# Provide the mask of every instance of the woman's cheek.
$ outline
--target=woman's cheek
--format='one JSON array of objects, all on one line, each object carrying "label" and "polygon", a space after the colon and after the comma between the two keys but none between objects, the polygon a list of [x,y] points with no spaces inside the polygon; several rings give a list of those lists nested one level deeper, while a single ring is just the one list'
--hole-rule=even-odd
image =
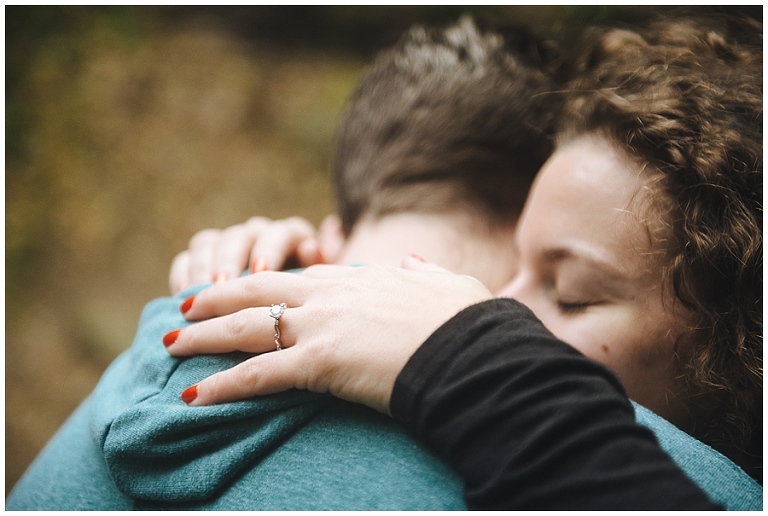
[{"label": "woman's cheek", "polygon": [[556,336],[581,352],[586,356],[603,364],[617,371],[624,368],[625,356],[634,343],[626,331],[635,325],[637,321],[632,321],[631,316],[619,307],[593,307],[581,315],[564,317],[556,323],[557,331],[550,329]]}]

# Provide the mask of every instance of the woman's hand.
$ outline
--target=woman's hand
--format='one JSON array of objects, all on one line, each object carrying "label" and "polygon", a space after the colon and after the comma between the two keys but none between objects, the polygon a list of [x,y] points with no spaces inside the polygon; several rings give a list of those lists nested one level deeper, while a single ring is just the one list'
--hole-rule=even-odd
[{"label": "woman's hand", "polygon": [[[181,308],[189,320],[209,319],[166,335],[164,342],[173,356],[181,356],[242,351],[262,354],[249,359],[231,369],[214,375],[185,391],[183,399],[193,406],[215,404],[297,388],[329,393],[344,399],[364,404],[389,414],[389,402],[396,378],[416,349],[441,325],[464,308],[492,297],[491,293],[475,278],[437,272],[417,272],[377,265],[358,267],[322,265],[308,268],[301,274],[264,272],[213,286],[184,302]],[[284,303],[288,305],[279,321],[281,352],[276,350],[274,320],[270,315],[270,305]]]},{"label": "woman's hand", "polygon": [[170,290],[175,294],[190,285],[211,282],[216,283],[239,277],[243,271],[250,267],[251,272],[270,270],[280,270],[288,258],[295,257],[300,268],[325,262],[314,227],[305,219],[297,217],[274,221],[263,217],[253,217],[243,224],[234,225],[223,230],[211,229],[202,230],[193,236],[189,244],[189,249],[177,255],[172,262],[169,280]]}]

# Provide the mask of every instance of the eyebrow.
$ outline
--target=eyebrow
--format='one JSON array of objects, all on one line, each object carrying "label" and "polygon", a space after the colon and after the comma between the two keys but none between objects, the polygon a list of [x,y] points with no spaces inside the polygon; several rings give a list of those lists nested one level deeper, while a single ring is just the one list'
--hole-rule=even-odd
[{"label": "eyebrow", "polygon": [[[594,266],[608,275],[617,278],[626,278],[627,274],[611,264],[606,260],[590,250],[584,249],[578,253],[578,245],[575,249],[564,247],[557,247],[547,248],[542,252],[543,260],[549,263],[556,263],[570,258],[585,261]],[[512,240],[513,251],[519,256],[520,254],[520,249],[517,231]]]},{"label": "eyebrow", "polygon": [[627,274],[591,250],[565,247],[552,248],[544,249],[541,255],[543,260],[548,263],[555,263],[570,259],[584,261],[610,276],[619,279],[626,278]]}]

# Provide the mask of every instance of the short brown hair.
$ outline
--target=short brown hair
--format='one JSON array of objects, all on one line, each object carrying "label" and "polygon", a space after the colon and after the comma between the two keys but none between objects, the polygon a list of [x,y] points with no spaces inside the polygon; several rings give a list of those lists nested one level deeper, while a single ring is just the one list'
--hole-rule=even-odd
[{"label": "short brown hair", "polygon": [[567,112],[565,134],[597,133],[608,138],[629,154],[647,162],[660,176],[660,186],[673,206],[667,220],[671,227],[670,241],[665,243],[668,277],[678,298],[693,316],[693,327],[679,343],[681,364],[686,377],[689,408],[696,423],[692,434],[739,462],[755,477],[761,477],[762,445],[762,25],[752,19],[682,19],[658,21],[646,30],[594,30],[589,36],[589,48],[581,55]]},{"label": "short brown hair", "polygon": [[361,80],[341,121],[337,132],[334,165],[339,212],[346,235],[364,214],[376,216],[406,211],[441,213],[465,206],[477,210],[489,220],[517,220],[534,175],[551,153],[557,112],[562,101],[560,95],[548,95],[554,88],[538,47],[540,43],[528,32],[520,30],[515,38],[506,38],[495,32],[481,33],[469,18],[462,18],[459,23],[443,30],[430,30],[414,26],[394,47],[379,53]]}]

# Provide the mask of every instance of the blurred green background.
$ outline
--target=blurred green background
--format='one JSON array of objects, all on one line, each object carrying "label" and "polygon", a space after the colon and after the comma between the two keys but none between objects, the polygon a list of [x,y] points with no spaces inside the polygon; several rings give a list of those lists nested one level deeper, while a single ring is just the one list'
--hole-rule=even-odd
[{"label": "blurred green background", "polygon": [[[366,62],[380,49],[391,44],[413,23],[445,24],[466,12],[502,23],[528,24],[542,36],[566,40],[588,21],[636,21],[650,14],[648,7],[436,7],[124,7],[6,6],[6,240],[5,383],[6,495],[47,440],[90,391],[110,361],[130,345],[142,306],[150,299],[168,294],[167,275],[171,260],[200,228],[230,226],[256,214],[277,218],[298,214],[316,223],[335,208],[327,168],[335,120]],[[746,8],[762,21],[762,6]]]}]

